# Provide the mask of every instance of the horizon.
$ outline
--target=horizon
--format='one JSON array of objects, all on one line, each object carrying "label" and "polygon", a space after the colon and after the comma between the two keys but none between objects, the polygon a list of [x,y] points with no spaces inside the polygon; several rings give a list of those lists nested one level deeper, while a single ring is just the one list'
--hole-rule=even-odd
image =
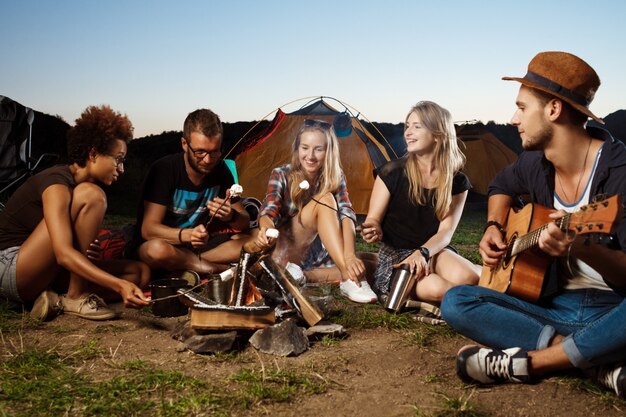
[{"label": "horizon", "polygon": [[593,5],[603,22],[585,33],[583,23],[591,13],[583,0],[544,2],[533,0],[524,3],[489,0],[478,5],[459,1],[433,3],[422,1],[377,2],[352,0],[338,4],[323,0],[311,5],[245,0],[235,3],[188,1],[174,4],[163,0],[116,0],[102,3],[61,0],[57,2],[1,0],[0,33],[4,41],[0,46],[0,94],[43,113],[59,116],[72,126],[86,106],[106,104],[131,118],[137,138],[181,129],[185,116],[196,108],[209,107],[228,123],[262,120],[280,107],[288,113],[304,105],[305,101],[286,107],[281,106],[302,97],[332,97],[349,105],[360,117],[376,123],[401,123],[414,102],[431,99],[449,110],[457,123],[474,120],[507,124],[514,111],[518,83],[501,81],[501,76],[523,76],[532,57],[542,50],[563,50],[578,55],[594,68],[603,82],[590,109],[601,118],[626,107],[626,79],[622,76],[626,60],[625,29],[626,3],[615,0],[600,0]]}]

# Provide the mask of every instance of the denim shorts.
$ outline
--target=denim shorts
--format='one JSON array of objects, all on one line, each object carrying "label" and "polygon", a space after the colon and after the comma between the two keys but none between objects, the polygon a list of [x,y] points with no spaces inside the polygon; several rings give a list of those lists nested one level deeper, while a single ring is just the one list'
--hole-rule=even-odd
[{"label": "denim shorts", "polygon": [[1,250],[0,251],[0,297],[8,299],[17,302],[22,302],[17,290],[16,277],[16,264],[20,247],[21,246],[16,246]]}]

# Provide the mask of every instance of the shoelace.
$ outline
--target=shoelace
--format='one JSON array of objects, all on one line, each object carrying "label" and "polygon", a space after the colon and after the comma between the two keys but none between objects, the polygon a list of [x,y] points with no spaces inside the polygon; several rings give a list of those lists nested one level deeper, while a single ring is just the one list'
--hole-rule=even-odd
[{"label": "shoelace", "polygon": [[599,382],[605,386],[614,390],[616,389],[615,384],[615,380],[614,376],[618,374],[617,369],[612,368],[604,367],[598,370],[597,378],[598,382]]},{"label": "shoelace", "polygon": [[90,294],[84,299],[79,308],[79,311],[82,306],[82,305],[87,304],[92,308],[97,311],[100,307],[106,306],[104,302],[100,297],[95,294]]},{"label": "shoelace", "polygon": [[511,357],[505,353],[493,353],[488,355],[485,359],[486,363],[486,370],[487,376],[491,377],[495,377],[501,379],[510,379],[509,368]]}]

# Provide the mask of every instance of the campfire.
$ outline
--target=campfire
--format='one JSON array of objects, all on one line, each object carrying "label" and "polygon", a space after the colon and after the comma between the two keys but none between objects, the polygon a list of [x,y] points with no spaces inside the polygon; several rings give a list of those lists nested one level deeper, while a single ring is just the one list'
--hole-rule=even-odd
[{"label": "campfire", "polygon": [[[190,309],[190,326],[195,329],[262,329],[273,325],[276,319],[275,308],[284,304],[297,311],[310,327],[322,320],[322,315],[318,308],[301,293],[294,279],[286,269],[275,262],[251,241],[245,244],[242,249],[239,261],[233,273],[224,273],[208,282],[201,294],[187,291],[179,291],[184,302]],[[275,238],[278,231],[271,229],[267,231]]]}]

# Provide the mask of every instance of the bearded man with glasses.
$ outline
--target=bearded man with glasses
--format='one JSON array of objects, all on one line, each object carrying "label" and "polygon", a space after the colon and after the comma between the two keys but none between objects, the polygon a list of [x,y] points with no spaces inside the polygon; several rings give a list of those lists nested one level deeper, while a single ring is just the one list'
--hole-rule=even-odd
[{"label": "bearded man with glasses", "polygon": [[249,215],[237,197],[230,198],[230,188],[234,182],[234,177],[221,157],[221,150],[223,130],[219,117],[209,109],[199,109],[189,114],[185,120],[181,142],[183,152],[164,157],[153,164],[144,182],[138,216],[135,240],[140,243],[137,252],[138,257],[154,269],[175,270],[192,270],[200,274],[216,273],[226,269],[229,263],[238,260],[243,240],[239,239],[249,230]]}]

